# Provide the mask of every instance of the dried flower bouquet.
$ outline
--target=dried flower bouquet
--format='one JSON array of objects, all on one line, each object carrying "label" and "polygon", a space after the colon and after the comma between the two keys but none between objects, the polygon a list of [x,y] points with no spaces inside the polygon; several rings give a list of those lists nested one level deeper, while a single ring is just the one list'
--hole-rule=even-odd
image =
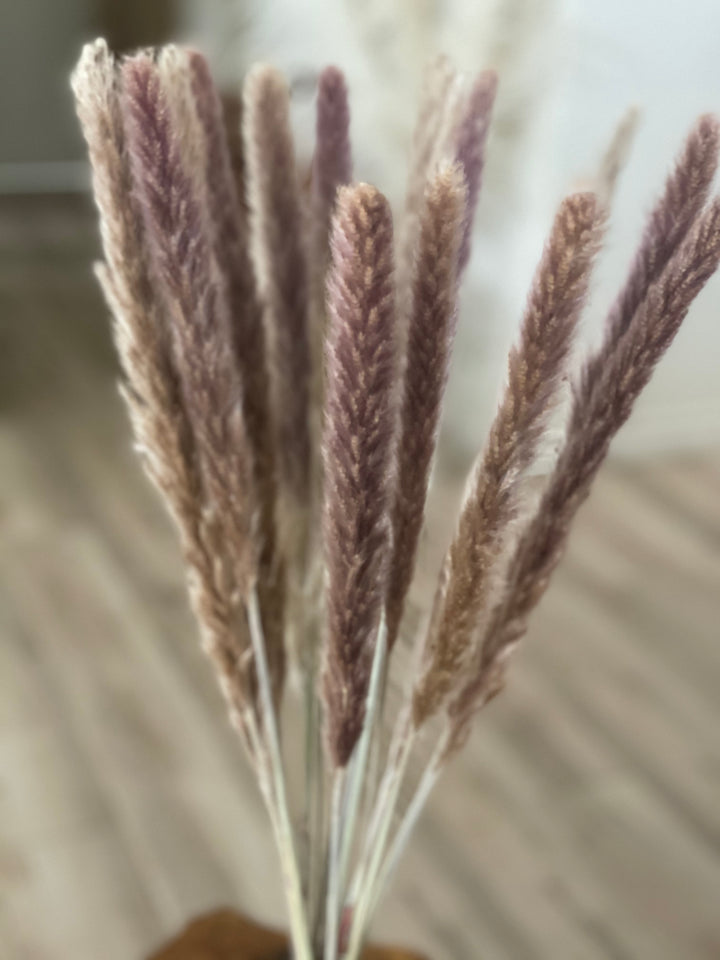
[{"label": "dried flower bouquet", "polygon": [[[407,626],[406,606],[420,538],[458,309],[458,289],[467,263],[497,78],[490,71],[468,81],[441,59],[429,71],[413,147],[406,206],[397,238],[388,201],[373,185],[353,183],[346,84],[339,70],[329,67],[319,77],[315,152],[309,176],[301,187],[291,136],[288,85],[270,66],[253,68],[244,84],[241,126],[228,123],[204,58],[173,46],[115,61],[102,40],[86,46],[72,81],[92,164],[105,259],[96,269],[112,312],[126,401],[138,450],[179,531],[193,607],[237,731],[244,742],[267,806],[281,860],[296,960],[358,958],[374,909],[437,776],[467,737],[473,717],[503,686],[508,663],[563,551],[570,526],[618,429],[720,258],[720,200],[708,197],[718,158],[719,128],[711,116],[697,121],[651,215],[626,281],[609,312],[603,342],[576,370],[570,368],[575,339],[606,217],[607,197],[602,191],[570,194],[559,207],[531,287],[497,413],[471,476],[432,604],[413,639],[416,656],[404,679],[405,702],[392,716],[386,694],[390,658]],[[280,716],[289,665],[302,677],[306,726],[306,777],[301,823],[290,812]],[[531,510],[525,491],[547,428],[564,399],[568,404],[564,442]],[[424,760],[408,801],[404,791],[413,756]],[[299,836],[310,838],[301,857]]]}]

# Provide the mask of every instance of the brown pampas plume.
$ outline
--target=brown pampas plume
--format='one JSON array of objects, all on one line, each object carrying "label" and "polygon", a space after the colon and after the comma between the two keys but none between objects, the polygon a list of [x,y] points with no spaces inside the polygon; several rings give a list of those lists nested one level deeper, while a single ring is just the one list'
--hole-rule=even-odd
[{"label": "brown pampas plume", "polygon": [[231,341],[241,389],[243,420],[252,452],[253,486],[258,505],[256,536],[259,542],[258,559],[258,589],[267,649],[276,697],[280,695],[285,666],[284,628],[285,576],[284,560],[279,554],[276,532],[276,509],[277,493],[275,451],[263,317],[249,255],[247,223],[239,199],[225,132],[221,101],[214,85],[207,62],[201,54],[194,51],[188,54],[188,76],[201,134],[201,169],[204,175],[205,196],[213,252],[220,274],[230,322]]},{"label": "brown pampas plume", "polygon": [[311,366],[308,320],[308,284],[306,252],[302,234],[303,224],[289,115],[289,92],[284,78],[273,68],[259,65],[250,72],[244,86],[243,120],[252,250],[261,299],[266,310],[268,360],[271,373],[272,412],[277,438],[278,476],[288,516],[284,519],[290,526],[290,536],[304,538],[301,528],[307,524],[304,514],[310,492],[310,439],[309,410]]},{"label": "brown pampas plume", "polygon": [[592,265],[598,248],[603,214],[593,194],[574,194],[563,200],[531,290],[518,344],[510,351],[507,386],[482,456],[475,469],[456,532],[446,557],[425,644],[422,674],[415,685],[412,713],[417,728],[438,710],[458,678],[458,671],[465,661],[489,587],[489,573],[504,548],[504,536],[516,512],[520,477],[533,458],[555,403],[588,287]]},{"label": "brown pampas plume", "polygon": [[654,367],[672,342],[693,301],[720,263],[720,199],[714,199],[700,217],[658,278],[649,284],[620,341],[615,340],[615,329],[610,326],[604,343],[586,366],[577,385],[569,421],[568,438],[535,515],[520,538],[510,564],[504,601],[495,609],[483,641],[478,669],[449,708],[452,724],[451,751],[463,744],[472,714],[500,690],[510,654],[526,630],[528,615],[546,590],[552,573],[562,556],[572,518],[589,493],[590,487],[607,453],[612,438],[629,416],[634,402],[651,377]]},{"label": "brown pampas plume", "polygon": [[92,164],[94,194],[99,209],[105,261],[97,271],[114,318],[114,334],[124,376],[123,395],[129,410],[134,436],[147,473],[160,492],[178,528],[186,563],[193,607],[202,630],[204,647],[214,662],[236,726],[245,733],[250,687],[244,668],[239,671],[236,633],[246,633],[237,602],[230,595],[222,558],[216,555],[217,517],[206,508],[191,429],[173,359],[168,320],[148,270],[148,257],[141,214],[133,195],[131,173],[121,114],[117,67],[103,40],[87,45],[73,76],[73,89]]},{"label": "brown pampas plume", "polygon": [[458,307],[458,258],[466,214],[466,193],[464,172],[457,166],[444,169],[428,184],[421,213],[418,246],[411,288],[411,303],[406,348],[406,358],[397,453],[397,475],[392,514],[393,548],[388,582],[386,615],[388,650],[392,649],[397,637],[405,601],[413,575],[418,542],[423,523],[428,484],[436,443]]},{"label": "brown pampas plume", "polygon": [[345,766],[362,731],[371,664],[384,596],[390,541],[389,514],[395,403],[396,350],[394,338],[392,223],[388,201],[374,188],[363,184],[340,190],[332,232],[332,265],[328,282],[329,337],[328,341],[326,409],[323,445],[325,496],[323,525],[326,571],[327,630],[323,684],[328,742],[335,765]]}]

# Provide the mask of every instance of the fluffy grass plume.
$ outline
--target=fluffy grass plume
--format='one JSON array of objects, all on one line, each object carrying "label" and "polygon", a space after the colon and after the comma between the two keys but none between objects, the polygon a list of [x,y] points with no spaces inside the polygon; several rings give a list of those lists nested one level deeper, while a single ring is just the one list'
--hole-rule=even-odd
[{"label": "fluffy grass plume", "polygon": [[418,246],[412,280],[397,452],[397,473],[391,517],[393,538],[392,561],[388,574],[386,608],[388,649],[392,649],[397,638],[405,601],[413,576],[417,549],[424,518],[425,505],[457,317],[459,254],[464,228],[467,196],[463,171],[456,165],[439,172],[428,185],[420,215]]},{"label": "fluffy grass plume", "polygon": [[459,163],[464,173],[467,191],[466,210],[462,239],[459,256],[459,272],[461,276],[470,258],[472,229],[481,187],[487,139],[489,133],[493,107],[497,91],[498,78],[494,71],[483,71],[474,82],[462,105],[457,129],[453,137],[453,152],[455,160]]},{"label": "fluffy grass plume", "polygon": [[364,184],[341,189],[331,235],[332,261],[328,284],[327,388],[323,448],[325,495],[324,499],[323,532],[326,570],[326,602],[327,618],[323,688],[326,707],[327,737],[334,763],[345,766],[362,731],[372,658],[382,609],[389,561],[391,473],[395,422],[396,351],[394,321],[392,222],[388,201],[373,187]]},{"label": "fluffy grass plume", "polygon": [[504,546],[504,536],[516,514],[521,475],[533,460],[549,418],[554,409],[588,287],[604,215],[592,193],[570,195],[560,206],[529,296],[518,343],[509,354],[507,385],[482,455],[477,464],[460,515],[458,526],[447,554],[425,644],[424,667],[413,694],[414,725],[420,726],[440,708],[467,658],[481,611],[487,602],[492,571]]},{"label": "fluffy grass plume", "polygon": [[246,594],[255,576],[255,551],[250,532],[254,508],[251,481],[251,456],[241,410],[240,387],[230,351],[229,317],[225,313],[213,269],[210,244],[204,230],[201,210],[191,177],[185,171],[168,121],[169,111],[161,89],[158,67],[149,56],[142,54],[125,61],[122,69],[123,89],[123,111],[135,191],[141,205],[149,252],[170,320],[175,360],[179,371],[185,405],[193,430],[204,482],[215,507],[222,512],[228,532],[228,549],[241,593]]},{"label": "fluffy grass plume", "polygon": [[311,366],[308,321],[309,291],[306,244],[302,233],[303,223],[289,114],[289,91],[284,77],[271,67],[259,66],[250,71],[244,86],[243,122],[251,230],[251,245],[261,298],[266,309],[267,339],[280,483],[291,502],[294,522],[302,523],[301,511],[308,503],[310,478],[310,444],[309,413]]},{"label": "fluffy grass plume", "polygon": [[188,56],[187,71],[200,129],[201,163],[212,247],[220,275],[230,321],[230,339],[241,390],[243,420],[252,454],[253,486],[257,502],[256,537],[258,544],[258,590],[269,660],[277,698],[280,694],[285,668],[284,628],[285,610],[285,561],[280,552],[276,527],[277,484],[273,418],[271,411],[266,341],[262,310],[248,249],[248,230],[245,212],[237,192],[238,185],[228,144],[222,102],[215,88],[207,61],[193,50]]}]

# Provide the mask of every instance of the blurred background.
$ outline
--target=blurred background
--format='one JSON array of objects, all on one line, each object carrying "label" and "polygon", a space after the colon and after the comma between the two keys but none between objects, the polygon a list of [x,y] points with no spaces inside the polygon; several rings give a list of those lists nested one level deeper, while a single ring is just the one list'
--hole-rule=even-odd
[{"label": "blurred background", "polygon": [[[83,41],[103,34],[117,51],[173,39],[190,40],[209,54],[219,80],[233,89],[254,60],[272,60],[290,76],[300,154],[310,157],[315,76],[328,61],[344,68],[351,88],[356,172],[402,203],[406,156],[424,64],[440,50],[466,69],[496,66],[501,83],[452,376],[430,527],[446,539],[464,471],[482,441],[503,377],[503,363],[556,203],[566,190],[593,179],[618,125],[633,106],[640,118],[615,195],[609,233],[582,340],[592,342],[640,235],[643,219],[689,126],[701,111],[720,111],[720,7],[715,0],[603,0],[304,0],[22,0],[0,0],[0,959],[5,960],[127,960],[139,958],[198,911],[225,904],[240,906],[259,919],[280,923],[283,909],[274,851],[255,789],[196,644],[172,530],[136,465],[119,397],[106,313],[90,269],[99,245],[84,153],[67,81]],[[537,616],[505,697],[483,717],[469,750],[452,766],[428,810],[378,922],[378,934],[425,949],[432,960],[718,958],[720,950],[720,277],[703,293],[625,430],[575,528],[571,548]]]}]

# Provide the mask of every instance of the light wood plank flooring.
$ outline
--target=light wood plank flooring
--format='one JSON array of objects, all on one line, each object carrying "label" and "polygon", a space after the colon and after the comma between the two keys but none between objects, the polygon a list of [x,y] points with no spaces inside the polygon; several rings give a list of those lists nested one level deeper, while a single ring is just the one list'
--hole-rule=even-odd
[{"label": "light wood plank flooring", "polygon": [[[258,918],[277,922],[283,911],[276,861],[261,803],[197,645],[172,531],[135,462],[116,388],[105,314],[88,267],[97,246],[92,212],[78,202],[17,202],[0,205],[0,959],[5,960],[137,960],[194,913],[223,904],[238,905]],[[427,811],[377,924],[379,934],[424,949],[432,960],[707,960],[720,958],[720,451],[609,465],[578,521],[568,555],[543,603],[505,695],[483,716],[469,749],[448,771]],[[435,508],[435,523],[450,524],[449,495]]]}]

